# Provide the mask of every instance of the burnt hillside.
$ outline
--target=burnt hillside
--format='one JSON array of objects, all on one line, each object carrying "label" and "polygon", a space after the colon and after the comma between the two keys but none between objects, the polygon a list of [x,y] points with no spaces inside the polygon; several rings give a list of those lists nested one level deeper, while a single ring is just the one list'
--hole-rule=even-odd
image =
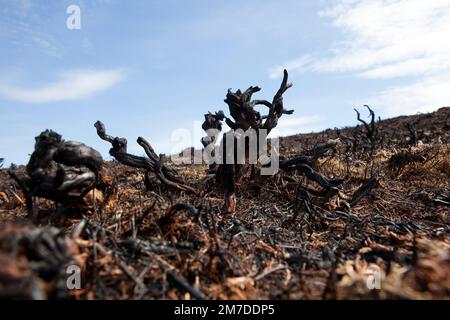
[{"label": "burnt hillside", "polygon": [[[340,184],[324,193],[317,183],[305,178],[305,173],[294,169],[288,172],[283,171],[263,181],[236,182],[237,207],[233,214],[223,213],[223,193],[206,173],[207,166],[172,166],[198,194],[173,190],[145,175],[144,171],[113,162],[105,164],[107,188],[86,194],[85,207],[65,206],[40,198],[37,221],[31,223],[27,216],[24,193],[4,168],[0,172],[0,297],[18,298],[121,299],[350,299],[355,298],[388,299],[450,298],[450,107],[432,113],[375,121],[376,133],[368,138],[365,126],[328,130],[315,134],[303,134],[281,138],[281,158],[310,156],[312,167],[330,181],[340,180]],[[66,267],[73,264],[80,265],[82,272],[82,289],[69,291],[65,286]],[[367,287],[368,276],[378,271],[381,281],[380,290]],[[317,147],[331,140],[337,141],[332,148],[316,157]]]}]

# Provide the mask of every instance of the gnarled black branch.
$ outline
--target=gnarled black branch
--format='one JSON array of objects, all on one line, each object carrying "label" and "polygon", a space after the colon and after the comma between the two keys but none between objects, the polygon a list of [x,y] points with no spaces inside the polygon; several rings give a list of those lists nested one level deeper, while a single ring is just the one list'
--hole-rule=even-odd
[{"label": "gnarled black branch", "polygon": [[[301,173],[306,176],[306,178],[317,183],[323,189],[319,191],[314,190],[303,187],[303,189],[316,196],[323,197],[329,197],[336,193],[338,187],[342,184],[343,180],[340,178],[329,179],[316,171],[316,163],[318,159],[327,155],[330,151],[334,151],[340,141],[339,139],[330,140],[328,141],[317,145],[314,149],[307,151],[303,154],[297,155],[292,158],[284,160],[280,160],[279,165],[279,169],[287,173],[291,173],[296,172]],[[272,165],[270,163],[265,165],[266,166]]]},{"label": "gnarled black branch", "polygon": [[[288,73],[285,69],[284,72],[283,79],[279,89],[273,98],[272,102],[265,100],[251,100],[253,94],[260,91],[261,88],[252,86],[242,93],[240,89],[233,93],[229,88],[225,101],[228,105],[230,114],[233,120],[227,118],[226,122],[230,128],[246,130],[250,128],[257,129],[262,128],[268,130],[267,134],[274,128],[276,127],[278,120],[283,114],[292,114],[295,110],[286,110],[283,105],[283,94],[293,85],[288,82]],[[267,116],[263,116],[253,108],[258,105],[263,105],[269,108],[269,112]]]},{"label": "gnarled black branch", "polygon": [[284,70],[283,80],[279,89],[275,95],[272,102],[269,107],[269,113],[265,122],[263,128],[268,130],[269,132],[276,127],[279,118],[284,114],[292,114],[295,110],[286,110],[283,105],[283,94],[293,85],[287,82],[288,80],[288,74],[287,70]]},{"label": "gnarled black branch", "polygon": [[354,109],[357,114],[357,120],[363,124],[365,128],[365,130],[363,138],[369,142],[370,146],[371,154],[375,151],[377,144],[378,143],[380,139],[378,130],[376,126],[375,119],[375,113],[368,105],[364,105],[369,111],[369,112],[371,119],[369,124],[365,120],[361,119],[361,117],[359,112],[355,107]]},{"label": "gnarled black branch", "polygon": [[126,152],[127,148],[127,141],[125,138],[113,137],[107,134],[104,124],[98,120],[94,125],[96,127],[98,136],[102,139],[111,143],[112,147],[109,152],[116,160],[125,165],[146,170],[146,173],[152,172],[164,184],[176,190],[186,192],[192,194],[198,194],[198,192],[190,186],[186,185],[173,169],[168,167],[163,164],[148,141],[141,137],[137,138],[137,143],[143,148],[148,157],[142,157],[130,154]]}]

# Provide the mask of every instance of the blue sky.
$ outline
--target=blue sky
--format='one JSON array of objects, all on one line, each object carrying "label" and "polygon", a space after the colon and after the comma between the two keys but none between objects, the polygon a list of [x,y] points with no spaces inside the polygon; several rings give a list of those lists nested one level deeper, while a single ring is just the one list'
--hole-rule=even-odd
[{"label": "blue sky", "polygon": [[[383,117],[431,111],[450,104],[450,0],[339,0],[225,1],[177,0],[145,1],[91,0],[75,1],[0,0],[0,157],[6,158],[6,162],[25,163],[33,149],[34,137],[47,128],[57,131],[66,139],[82,141],[101,151],[107,160],[109,146],[97,137],[93,125],[96,120],[102,120],[111,134],[128,137],[131,153],[144,154],[134,141],[139,135],[147,138],[159,152],[171,153],[175,145],[194,144],[200,147],[198,135],[179,144],[171,138],[175,129],[188,135],[208,111],[227,110],[223,100],[228,88],[246,88],[251,85],[263,87],[258,97],[270,100],[280,83],[283,68],[287,68],[294,86],[285,94],[285,106],[296,110],[294,115],[281,118],[279,135],[321,130],[330,127],[356,124],[353,107],[368,103]],[[81,8],[81,30],[70,30],[66,27],[67,7],[73,3]]]}]

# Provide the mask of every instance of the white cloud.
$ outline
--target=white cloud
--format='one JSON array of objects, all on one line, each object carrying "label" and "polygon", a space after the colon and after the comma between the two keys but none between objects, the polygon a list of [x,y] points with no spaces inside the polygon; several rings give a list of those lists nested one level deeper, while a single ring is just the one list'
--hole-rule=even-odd
[{"label": "white cloud", "polygon": [[283,136],[287,136],[296,134],[301,133],[306,133],[314,131],[319,131],[325,128],[325,118],[318,116],[301,116],[283,115],[279,120],[277,127],[271,132],[270,137]]},{"label": "white cloud", "polygon": [[278,65],[274,66],[269,69],[269,77],[272,79],[278,78],[282,76],[283,74],[283,70],[286,69],[290,71],[290,72],[294,72],[302,69],[309,65],[312,61],[313,63],[313,58],[309,55],[304,55],[299,58],[288,61],[282,65]]},{"label": "white cloud", "polygon": [[34,88],[23,87],[0,82],[0,95],[7,99],[30,103],[45,103],[69,100],[76,100],[90,97],[99,92],[107,89],[119,83],[125,76],[125,71],[118,69],[114,70],[75,70],[63,73],[60,77],[59,81],[38,87]]},{"label": "white cloud", "polygon": [[351,0],[339,0],[336,5],[320,13],[321,17],[331,18],[333,26],[343,31],[346,36],[344,40],[334,45],[330,50],[331,55],[324,57],[313,57],[307,54],[278,66],[269,69],[269,76],[275,68],[289,67],[301,71],[336,72],[356,72],[359,76],[371,78],[388,78],[415,75],[424,75],[450,68],[450,42],[447,37],[450,29],[450,0]]},{"label": "white cloud", "polygon": [[[314,63],[313,68],[320,71],[360,71],[369,72],[372,76],[391,77],[423,74],[441,70],[443,66],[448,68],[450,59],[450,43],[447,39],[450,28],[450,0],[372,0],[350,1],[342,0],[337,6],[322,12],[321,16],[328,17],[333,20],[333,25],[346,33],[347,37],[336,49],[336,54],[330,58],[320,59]],[[419,63],[418,69],[410,67],[415,63]]]},{"label": "white cloud", "polygon": [[401,114],[414,114],[420,112],[430,112],[444,106],[450,106],[450,75],[438,76],[428,77],[422,80],[417,81],[407,85],[389,88],[384,90],[373,97],[369,98],[368,103],[374,106],[381,106],[385,116],[395,116]]},{"label": "white cloud", "polygon": [[[450,91],[450,78],[446,76],[450,69],[450,42],[448,34],[450,27],[450,0],[334,0],[332,6],[319,13],[321,17],[331,19],[332,25],[344,34],[344,39],[332,45],[325,55],[311,56],[307,54],[278,66],[270,68],[268,72],[271,78],[276,76],[273,70],[288,67],[293,71],[351,74],[362,79],[382,80],[402,77],[413,82],[408,84],[383,90],[371,100],[390,114],[407,113],[414,111],[425,111],[450,104],[449,94],[444,93]],[[291,61],[298,61],[297,65]]]}]

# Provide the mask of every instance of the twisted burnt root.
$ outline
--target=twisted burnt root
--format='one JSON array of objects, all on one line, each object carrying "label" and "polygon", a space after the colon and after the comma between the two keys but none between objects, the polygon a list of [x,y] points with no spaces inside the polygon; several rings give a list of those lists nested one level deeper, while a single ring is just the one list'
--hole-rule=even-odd
[{"label": "twisted burnt root", "polygon": [[109,152],[116,160],[125,165],[136,168],[144,169],[146,174],[151,173],[155,174],[156,176],[162,183],[175,190],[197,195],[199,193],[195,189],[185,184],[183,180],[176,172],[176,171],[162,164],[160,157],[156,153],[148,141],[141,137],[137,138],[137,143],[143,148],[148,158],[134,155],[127,153],[127,141],[125,138],[113,137],[107,134],[106,133],[106,129],[103,123],[98,121],[93,125],[96,127],[98,136],[102,139],[112,144],[112,147]]}]

